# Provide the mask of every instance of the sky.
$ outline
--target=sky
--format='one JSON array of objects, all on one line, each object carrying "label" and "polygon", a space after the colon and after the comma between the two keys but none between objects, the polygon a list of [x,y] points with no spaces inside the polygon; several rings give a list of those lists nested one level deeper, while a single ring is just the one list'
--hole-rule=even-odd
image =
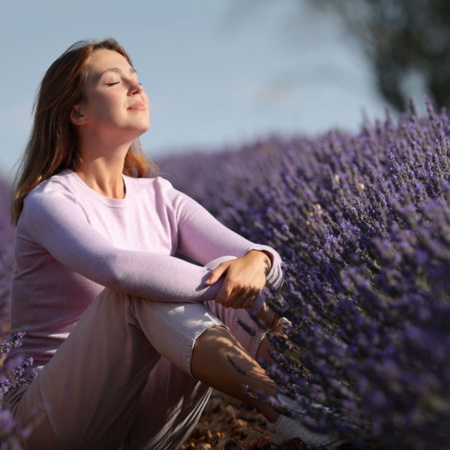
[{"label": "sky", "polygon": [[213,151],[230,145],[235,146],[275,133],[315,135],[337,127],[352,131],[359,129],[365,115],[371,120],[384,117],[386,104],[377,94],[368,62],[357,46],[346,34],[334,18],[313,11],[301,0],[168,0],[100,1],[22,0],[3,2],[0,18],[1,57],[0,84],[0,172],[9,175],[23,152],[31,128],[33,103],[38,86],[47,68],[71,44],[82,39],[116,38],[130,55],[151,101],[151,129],[140,139],[149,155],[156,158],[169,153],[197,149]]}]

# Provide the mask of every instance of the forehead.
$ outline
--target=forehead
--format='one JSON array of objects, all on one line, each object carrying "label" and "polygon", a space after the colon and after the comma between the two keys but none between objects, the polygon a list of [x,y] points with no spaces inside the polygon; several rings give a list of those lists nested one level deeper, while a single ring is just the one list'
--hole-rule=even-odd
[{"label": "forehead", "polygon": [[134,70],[126,58],[116,51],[105,49],[100,49],[93,52],[89,59],[88,65],[86,67],[88,78],[92,78],[93,77],[98,78],[104,73],[110,70],[115,70],[113,71],[121,70],[125,72],[134,71]]}]

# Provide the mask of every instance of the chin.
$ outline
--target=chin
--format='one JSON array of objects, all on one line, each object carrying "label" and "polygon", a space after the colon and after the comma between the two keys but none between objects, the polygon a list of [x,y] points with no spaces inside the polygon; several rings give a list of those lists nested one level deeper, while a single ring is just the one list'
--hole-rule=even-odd
[{"label": "chin", "polygon": [[147,127],[143,127],[136,130],[136,139],[140,138],[141,136],[147,132],[150,128],[150,126],[145,126]]},{"label": "chin", "polygon": [[150,129],[150,124],[147,124],[146,126],[142,128],[141,133],[142,134],[146,132]]},{"label": "chin", "polygon": [[142,134],[149,130],[150,128],[150,124],[148,121],[144,121],[146,122],[135,124],[135,126],[133,128],[135,129],[137,133]]}]

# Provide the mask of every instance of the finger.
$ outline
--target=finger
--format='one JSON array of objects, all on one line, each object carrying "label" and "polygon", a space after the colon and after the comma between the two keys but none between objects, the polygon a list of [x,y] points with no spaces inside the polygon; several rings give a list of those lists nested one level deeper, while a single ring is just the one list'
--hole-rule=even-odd
[{"label": "finger", "polygon": [[251,307],[259,294],[259,290],[257,289],[246,287],[248,288],[243,288],[238,291],[233,291],[223,306],[234,308],[232,309],[247,309]]},{"label": "finger", "polygon": [[218,293],[215,298],[216,301],[226,307],[230,307],[233,302],[233,297],[232,295],[233,289],[232,285],[226,277],[225,277],[224,281]]},{"label": "finger", "polygon": [[244,304],[243,304],[242,308],[247,309],[251,308],[255,301],[257,299],[259,295],[259,291],[256,289],[252,289],[246,297]]},{"label": "finger", "polygon": [[209,286],[215,283],[225,274],[228,269],[228,265],[224,264],[221,264],[209,273],[209,275],[205,282],[205,285]]},{"label": "finger", "polygon": [[258,299],[262,292],[262,289],[256,288],[258,287],[253,287],[252,289],[251,287],[248,297],[248,302],[245,307],[247,308],[247,309],[252,307]]}]

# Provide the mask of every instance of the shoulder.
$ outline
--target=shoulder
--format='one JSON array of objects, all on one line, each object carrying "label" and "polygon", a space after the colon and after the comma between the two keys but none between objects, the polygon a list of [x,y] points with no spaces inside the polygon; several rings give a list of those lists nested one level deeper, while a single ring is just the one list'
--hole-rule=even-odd
[{"label": "shoulder", "polygon": [[41,183],[28,194],[27,198],[31,198],[45,194],[48,194],[60,192],[73,192],[77,190],[76,185],[76,177],[75,173],[69,170],[64,171],[54,175]]},{"label": "shoulder", "polygon": [[30,192],[26,197],[24,201],[24,207],[21,215],[29,213],[35,214],[41,211],[58,207],[61,200],[76,203],[78,198],[71,171],[64,171],[49,178],[41,183]]}]

